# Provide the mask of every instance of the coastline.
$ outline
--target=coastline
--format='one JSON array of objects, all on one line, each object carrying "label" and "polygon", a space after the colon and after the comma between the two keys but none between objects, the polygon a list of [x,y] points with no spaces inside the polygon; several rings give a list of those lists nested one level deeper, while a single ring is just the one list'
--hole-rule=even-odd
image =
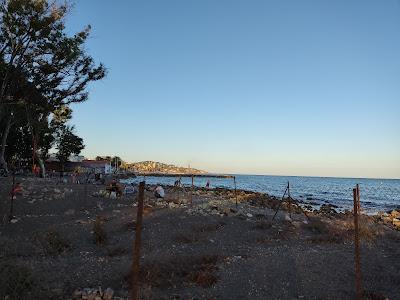
[{"label": "coastline", "polygon": [[[276,197],[281,198],[288,181],[291,183],[291,196],[304,206],[311,205],[312,209],[318,209],[323,205],[331,205],[340,211],[351,210],[353,205],[352,194],[352,188],[357,183],[361,183],[361,201],[362,207],[365,213],[372,215],[376,214],[381,211],[387,211],[400,208],[400,180],[394,181],[390,187],[381,186],[380,181],[370,179],[367,183],[355,181],[345,178],[334,178],[334,182],[326,178],[312,177],[282,177],[254,175],[228,175],[236,177],[237,188],[243,190],[254,192],[265,193]],[[209,178],[212,188],[225,188],[233,190],[235,188],[232,179],[214,179],[203,175],[199,178],[195,177],[194,182],[195,188],[204,186]],[[160,177],[138,176],[131,180],[126,180],[123,182],[133,182],[137,183],[141,180],[145,178],[147,183],[166,185],[172,186],[177,177],[169,177],[164,174]],[[191,179],[182,178],[183,185],[187,186],[191,186]]]}]

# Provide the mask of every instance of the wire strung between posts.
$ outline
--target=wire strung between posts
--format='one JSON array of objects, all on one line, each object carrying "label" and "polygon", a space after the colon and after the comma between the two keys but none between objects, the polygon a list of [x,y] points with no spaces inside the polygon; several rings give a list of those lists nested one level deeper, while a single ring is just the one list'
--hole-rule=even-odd
[{"label": "wire strung between posts", "polygon": [[288,181],[286,188],[279,204],[272,219],[273,222],[275,218],[282,205],[284,201],[284,198],[287,192],[288,196],[289,211],[290,219],[291,217],[291,207],[292,203],[297,206],[306,217],[309,221],[309,217],[306,213],[301,206],[299,206],[297,202],[290,196],[290,184]]}]

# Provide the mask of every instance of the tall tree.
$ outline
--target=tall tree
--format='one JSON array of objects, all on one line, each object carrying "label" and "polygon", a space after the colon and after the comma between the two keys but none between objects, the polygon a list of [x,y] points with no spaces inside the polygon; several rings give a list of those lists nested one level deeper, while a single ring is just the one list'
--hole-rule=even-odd
[{"label": "tall tree", "polygon": [[56,135],[56,147],[58,151],[56,155],[60,162],[64,172],[64,165],[67,162],[72,153],[78,155],[85,147],[82,139],[73,133],[74,127],[66,125],[59,126],[59,130]]},{"label": "tall tree", "polygon": [[[50,3],[46,0],[0,0],[0,121],[7,125],[12,112],[15,105],[21,102],[31,105],[39,106],[50,113],[64,105],[85,101],[88,96],[86,89],[89,82],[101,79],[105,76],[105,67],[101,64],[97,65],[92,58],[85,53],[84,45],[90,33],[90,26],[72,36],[68,36],[65,31],[65,18],[69,10],[69,6],[64,4],[60,5],[55,1]],[[0,167],[6,162],[1,155],[4,151],[0,149]],[[2,139],[7,140],[9,130],[3,130]],[[23,94],[15,93],[23,86],[28,87]],[[2,142],[1,148],[5,147]]]}]

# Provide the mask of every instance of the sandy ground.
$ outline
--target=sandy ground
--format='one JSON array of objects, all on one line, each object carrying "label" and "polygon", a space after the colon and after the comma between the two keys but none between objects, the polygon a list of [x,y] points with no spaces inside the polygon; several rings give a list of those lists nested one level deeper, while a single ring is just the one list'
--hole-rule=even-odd
[{"label": "sandy ground", "polygon": [[[277,199],[256,193],[239,192],[239,208],[235,207],[235,197],[231,191],[195,189],[191,204],[188,191],[167,189],[167,201],[156,202],[150,191],[146,191],[141,267],[141,299],[354,299],[354,252],[352,214],[310,214],[311,221],[305,222],[307,217],[297,212],[289,222],[287,212],[279,212],[275,221],[271,222]],[[130,287],[130,272],[135,234],[136,197],[129,195],[114,199],[92,196],[105,186],[60,184],[47,179],[19,178],[25,192],[15,200],[14,223],[3,222],[0,226],[0,300],[9,294],[9,299],[71,299],[76,288],[111,287],[117,297],[127,299]],[[361,222],[361,251],[362,281],[366,299],[400,299],[400,232],[383,224],[373,217],[363,216]],[[0,183],[0,216],[8,215],[11,178],[1,178]]]}]

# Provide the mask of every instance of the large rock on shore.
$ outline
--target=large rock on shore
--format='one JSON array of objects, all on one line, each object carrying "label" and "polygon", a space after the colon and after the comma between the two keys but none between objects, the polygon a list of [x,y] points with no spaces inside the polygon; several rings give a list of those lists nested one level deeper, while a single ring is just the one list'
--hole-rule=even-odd
[{"label": "large rock on shore", "polygon": [[391,218],[393,218],[400,219],[400,210],[392,210],[389,214]]},{"label": "large rock on shore", "polygon": [[400,230],[400,219],[394,218],[392,221],[393,226],[398,230]]},{"label": "large rock on shore", "polygon": [[400,209],[396,209],[386,213],[382,212],[378,212],[377,216],[384,224],[388,225],[392,225],[395,229],[400,230]]},{"label": "large rock on shore", "polygon": [[322,214],[329,215],[336,215],[338,212],[335,210],[335,206],[331,204],[323,204],[320,208],[318,212]]}]

